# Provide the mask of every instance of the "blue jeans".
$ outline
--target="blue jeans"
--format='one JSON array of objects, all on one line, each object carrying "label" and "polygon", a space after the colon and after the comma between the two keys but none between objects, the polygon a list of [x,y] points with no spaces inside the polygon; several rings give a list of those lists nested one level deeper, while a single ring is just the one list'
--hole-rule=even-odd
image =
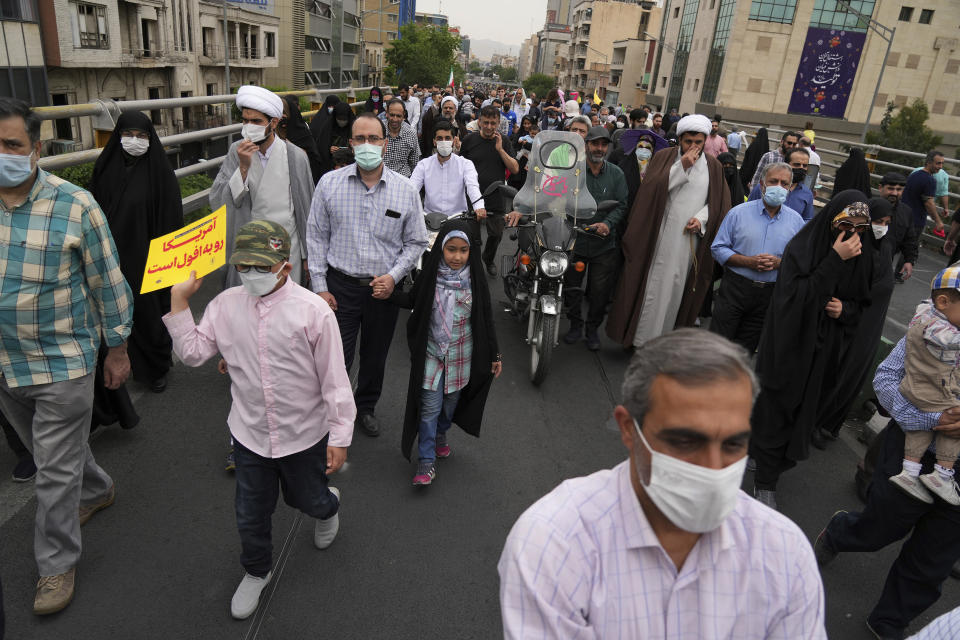
[{"label": "blue jeans", "polygon": [[238,530],[241,540],[241,563],[247,572],[256,577],[265,577],[272,568],[272,517],[281,487],[285,503],[313,518],[326,519],[338,513],[339,503],[335,495],[329,491],[326,473],[327,435],[321,441],[304,451],[278,458],[267,458],[250,451],[234,438],[234,454],[236,466],[236,492],[235,505]]},{"label": "blue jeans", "polygon": [[421,462],[434,461],[436,457],[435,451],[437,435],[446,433],[452,425],[452,419],[460,394],[460,390],[447,394],[443,393],[445,377],[445,372],[441,375],[437,391],[422,389],[419,430],[419,458]]}]

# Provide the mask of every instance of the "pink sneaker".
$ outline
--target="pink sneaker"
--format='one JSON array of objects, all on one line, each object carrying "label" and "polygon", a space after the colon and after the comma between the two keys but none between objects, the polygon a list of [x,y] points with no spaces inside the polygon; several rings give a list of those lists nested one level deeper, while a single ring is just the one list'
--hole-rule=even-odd
[{"label": "pink sneaker", "polygon": [[446,433],[437,435],[435,451],[437,458],[448,458],[451,454],[451,447],[447,444]]},{"label": "pink sneaker", "polygon": [[414,477],[412,482],[413,486],[426,486],[431,484],[436,475],[435,466],[433,462],[420,462],[417,473]]}]

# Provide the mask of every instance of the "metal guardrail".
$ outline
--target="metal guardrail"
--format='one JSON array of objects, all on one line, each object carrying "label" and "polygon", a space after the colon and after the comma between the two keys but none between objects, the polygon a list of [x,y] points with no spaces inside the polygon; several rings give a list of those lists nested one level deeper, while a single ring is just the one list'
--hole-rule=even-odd
[{"label": "metal guardrail", "polygon": [[[819,135],[816,136],[817,141],[823,140],[853,147],[858,147],[870,152],[877,151],[885,151],[925,160],[927,154],[896,149],[883,146],[850,141]],[[821,167],[838,168],[842,165],[825,161],[821,156],[830,155],[845,158],[849,155],[843,151],[821,148],[816,151],[821,157]],[[900,170],[908,175],[917,168],[868,157],[867,163]],[[723,121],[722,124],[741,130],[752,131],[754,136],[761,125],[756,125],[727,121]],[[772,127],[765,127],[769,133],[773,133],[779,136],[789,130]],[[948,182],[960,184],[960,176],[948,174]],[[960,165],[960,159],[949,158],[944,155],[944,161]],[[951,191],[947,194],[949,198],[960,199],[960,194]],[[870,173],[871,178],[881,179],[882,175]],[[776,137],[769,141],[775,143]]]}]

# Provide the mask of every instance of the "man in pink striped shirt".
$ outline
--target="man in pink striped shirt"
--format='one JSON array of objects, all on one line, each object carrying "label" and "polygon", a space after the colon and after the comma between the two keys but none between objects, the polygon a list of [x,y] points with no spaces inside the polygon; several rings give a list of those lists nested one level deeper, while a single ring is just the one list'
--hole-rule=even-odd
[{"label": "man in pink striped shirt", "polygon": [[316,519],[313,544],[320,550],[331,545],[339,529],[340,492],[328,485],[327,474],[336,472],[343,464],[351,441],[356,411],[335,316],[326,301],[289,279],[290,237],[281,225],[265,220],[254,220],[240,227],[229,267],[238,270],[243,285],[225,290],[209,303],[198,326],[187,303],[203,282],[194,277],[171,288],[171,312],[163,317],[173,341],[174,352],[187,366],[199,366],[218,353],[225,359],[231,379],[232,406],[227,422],[233,438],[236,467],[236,516],[242,546],[241,561],[246,573],[231,601],[231,613],[237,619],[247,618],[256,610],[261,593],[272,577],[271,518],[282,486],[285,503]]},{"label": "man in pink striped shirt", "polygon": [[682,329],[649,341],[634,354],[622,387],[623,403],[613,411],[630,458],[612,469],[566,481],[528,509],[510,531],[499,564],[501,609],[506,639],[589,638],[696,640],[825,639],[823,587],[810,544],[795,523],[740,491],[750,433],[750,416],[758,385],[744,350],[722,337],[697,329]]},{"label": "man in pink striped shirt", "polygon": [[711,122],[711,131],[704,143],[704,152],[709,154],[716,158],[721,153],[728,152],[728,148],[724,136],[720,135],[719,129],[721,120],[719,116],[715,116]]}]

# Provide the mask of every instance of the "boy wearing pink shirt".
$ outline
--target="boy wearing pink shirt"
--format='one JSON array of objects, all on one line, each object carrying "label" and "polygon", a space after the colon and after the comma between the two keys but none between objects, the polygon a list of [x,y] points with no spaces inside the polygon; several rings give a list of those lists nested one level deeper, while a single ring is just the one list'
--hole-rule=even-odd
[{"label": "boy wearing pink shirt", "polygon": [[173,340],[174,353],[188,366],[199,366],[219,352],[226,361],[231,378],[232,405],[228,419],[236,463],[236,516],[242,546],[241,562],[246,572],[233,597],[230,610],[234,618],[245,619],[256,610],[261,593],[272,577],[271,519],[281,487],[287,504],[316,519],[313,544],[320,550],[329,547],[339,530],[340,491],[328,485],[327,475],[341,468],[351,441],[356,412],[335,315],[324,300],[289,279],[290,236],[281,225],[265,220],[255,220],[240,227],[230,263],[239,273],[243,285],[225,290],[210,302],[197,326],[187,303],[203,282],[194,277],[171,288],[171,312],[162,317]]}]

